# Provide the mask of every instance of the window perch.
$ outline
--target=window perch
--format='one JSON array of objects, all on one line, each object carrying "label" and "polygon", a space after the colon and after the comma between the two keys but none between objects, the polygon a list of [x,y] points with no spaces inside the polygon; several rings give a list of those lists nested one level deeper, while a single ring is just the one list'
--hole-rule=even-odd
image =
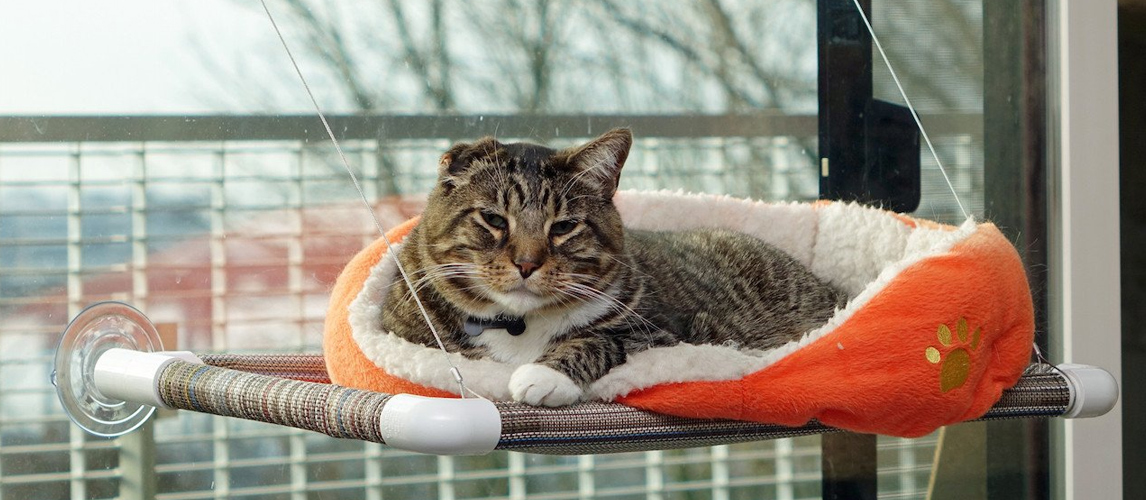
[{"label": "window perch", "polygon": [[[1016,252],[992,225],[969,222],[954,228],[852,204],[771,204],[704,195],[622,192],[616,201],[627,224],[653,229],[678,228],[681,224],[718,225],[753,234],[794,255],[822,277],[850,293],[851,301],[827,325],[774,352],[744,353],[727,346],[677,346],[640,352],[592,387],[603,401],[558,408],[539,408],[513,403],[450,397],[455,387],[443,354],[435,348],[397,343],[370,324],[371,293],[389,280],[381,243],[367,248],[350,263],[335,288],[328,317],[324,355],[239,356],[162,353],[154,328],[143,314],[122,303],[94,305],[74,319],[58,349],[55,378],[62,403],[78,424],[97,435],[116,436],[139,426],[156,405],[243,418],[317,431],[334,437],[370,440],[409,450],[437,454],[474,454],[500,449],[555,454],[603,453],[704,446],[845,430],[907,436],[924,435],[943,425],[980,418],[1083,417],[1105,414],[1118,399],[1114,379],[1098,367],[1029,365],[1033,324],[1029,290]],[[476,392],[500,400],[511,368],[454,357]],[[415,220],[389,234],[397,242]]]}]

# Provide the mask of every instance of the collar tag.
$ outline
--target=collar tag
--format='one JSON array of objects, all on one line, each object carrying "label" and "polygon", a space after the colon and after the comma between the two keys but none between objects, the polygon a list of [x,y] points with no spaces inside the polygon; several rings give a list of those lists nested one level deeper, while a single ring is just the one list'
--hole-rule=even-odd
[{"label": "collar tag", "polygon": [[511,317],[499,316],[492,319],[488,319],[469,317],[464,323],[463,328],[466,334],[473,337],[481,335],[485,330],[494,329],[503,329],[513,336],[519,336],[525,332],[526,326],[524,319],[519,317]]}]

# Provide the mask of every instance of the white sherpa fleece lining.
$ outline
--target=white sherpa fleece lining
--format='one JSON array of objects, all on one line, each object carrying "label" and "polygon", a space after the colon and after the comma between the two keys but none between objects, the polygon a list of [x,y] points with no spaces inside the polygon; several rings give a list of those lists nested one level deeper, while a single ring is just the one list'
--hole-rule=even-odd
[{"label": "white sherpa fleece lining", "polygon": [[[803,338],[769,351],[741,351],[728,346],[683,344],[631,354],[626,363],[613,369],[590,387],[588,396],[608,401],[640,389],[674,382],[735,380],[766,367],[834,330],[865,304],[905,268],[928,256],[943,253],[975,231],[975,222],[970,219],[955,230],[908,227],[889,213],[853,204],[836,203],[818,207],[795,203],[766,203],[721,196],[659,191],[655,192],[620,191],[614,199],[626,227],[653,230],[672,230],[719,226],[753,235],[793,256],[821,278],[847,292],[851,300],[823,326],[807,333]],[[350,306],[349,317],[353,338],[367,358],[392,375],[432,388],[459,392],[446,357],[438,348],[431,348],[409,342],[380,328],[383,292],[398,275],[393,259],[386,255],[372,269],[362,291]],[[516,366],[489,360],[471,360],[451,352],[448,359],[461,370],[468,388],[490,399],[509,400],[508,381]]]}]

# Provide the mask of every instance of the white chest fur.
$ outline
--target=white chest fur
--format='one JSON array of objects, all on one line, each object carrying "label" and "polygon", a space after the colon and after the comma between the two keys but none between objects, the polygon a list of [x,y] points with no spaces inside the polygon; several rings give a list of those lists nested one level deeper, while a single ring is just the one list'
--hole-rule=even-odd
[{"label": "white chest fur", "polygon": [[521,365],[533,362],[546,351],[552,340],[575,328],[582,327],[591,323],[608,311],[612,302],[604,298],[597,298],[574,309],[560,313],[533,313],[524,315],[526,329],[523,334],[516,336],[510,335],[505,329],[490,329],[471,339],[475,344],[487,347],[490,353],[490,357],[498,361],[514,365]]}]

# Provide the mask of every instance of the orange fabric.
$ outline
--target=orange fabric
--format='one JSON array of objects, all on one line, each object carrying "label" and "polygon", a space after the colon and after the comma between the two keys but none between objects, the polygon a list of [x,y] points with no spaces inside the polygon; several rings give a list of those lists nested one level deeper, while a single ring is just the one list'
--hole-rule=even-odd
[{"label": "orange fabric", "polygon": [[[1011,245],[993,225],[983,223],[973,235],[947,253],[922,260],[903,271],[894,281],[837,329],[769,367],[736,381],[666,384],[630,394],[619,402],[648,410],[680,416],[747,420],[800,426],[815,417],[825,424],[855,431],[912,437],[928,434],[940,426],[980,417],[998,400],[1002,390],[1015,384],[1028,363],[1034,328],[1032,304],[1023,267]],[[944,392],[941,385],[944,363],[958,363],[963,357],[952,353],[962,348],[970,355],[964,384]],[[956,334],[960,317],[965,319],[969,332],[964,342]],[[938,338],[941,323],[951,332],[949,346]],[[941,360],[936,364],[927,358],[928,347],[937,349]],[[971,349],[975,329],[982,328],[977,348]]]},{"label": "orange fabric", "polygon": [[[329,376],[334,384],[393,394],[407,393],[438,397],[454,397],[451,393],[427,387],[390,375],[377,366],[364,355],[353,338],[349,321],[349,306],[360,293],[372,267],[379,261],[386,250],[385,241],[380,238],[356,255],[344,269],[332,289],[330,306],[326,317],[323,348]],[[392,244],[404,238],[420,219],[414,218],[388,231],[387,237]]]},{"label": "orange fabric", "polygon": [[[661,413],[698,418],[724,418],[799,426],[814,418],[828,425],[860,432],[912,437],[928,434],[940,426],[980,417],[999,397],[1002,390],[1015,384],[1028,363],[1034,328],[1032,303],[1023,267],[1013,247],[992,224],[981,224],[974,233],[945,253],[928,257],[906,268],[864,306],[833,331],[766,368],[736,381],[670,383],[639,391],[618,399],[621,403]],[[391,376],[364,357],[351,336],[347,309],[385,249],[381,239],[355,256],[335,285],[326,324],[324,348],[331,379],[338,384],[389,393],[409,393],[441,397],[456,396]],[[387,234],[391,241],[401,240],[417,222],[415,218]],[[934,222],[905,218],[904,224],[933,226]]]}]

